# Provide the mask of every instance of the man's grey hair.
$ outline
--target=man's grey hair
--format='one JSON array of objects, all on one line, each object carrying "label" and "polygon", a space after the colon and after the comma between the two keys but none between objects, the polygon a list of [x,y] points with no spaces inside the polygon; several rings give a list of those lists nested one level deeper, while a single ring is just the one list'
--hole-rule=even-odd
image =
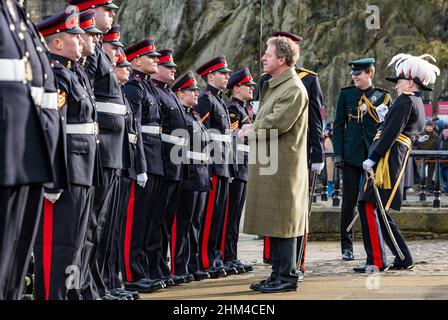
[{"label": "man's grey hair", "polygon": [[300,56],[300,49],[297,43],[288,38],[284,37],[272,37],[268,39],[267,44],[269,46],[271,45],[275,47],[274,51],[277,58],[285,58],[285,63],[290,67],[295,66]]}]

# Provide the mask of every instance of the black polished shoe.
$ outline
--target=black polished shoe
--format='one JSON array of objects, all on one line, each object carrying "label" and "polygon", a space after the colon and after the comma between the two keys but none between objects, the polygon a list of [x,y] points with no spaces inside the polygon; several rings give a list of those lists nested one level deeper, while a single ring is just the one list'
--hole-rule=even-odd
[{"label": "black polished shoe", "polygon": [[193,274],[188,273],[180,276],[184,278],[184,283],[189,283],[193,281],[194,281],[194,277]]},{"label": "black polished shoe", "polygon": [[255,282],[250,285],[250,289],[254,290],[255,291],[260,291],[260,289],[261,285],[262,285],[269,282],[275,282],[270,278],[266,278],[268,279],[262,280],[259,282]]},{"label": "black polished shoe", "polygon": [[364,264],[356,266],[353,269],[354,272],[359,273],[373,273],[376,271],[383,271],[388,269],[388,267],[383,267],[379,268],[376,266],[367,264]]},{"label": "black polished shoe", "polygon": [[115,296],[110,294],[107,294],[103,296],[98,300],[107,300],[111,301],[112,299],[112,301],[121,300],[127,300],[127,299]]},{"label": "black polished shoe", "polygon": [[215,279],[221,277],[226,277],[227,275],[227,274],[224,268],[211,268],[206,270],[210,275],[210,278]]},{"label": "black polished shoe", "polygon": [[242,264],[237,260],[232,260],[234,261],[228,261],[223,264],[227,267],[232,267],[236,269],[239,275],[240,274],[245,273],[245,270]]},{"label": "black polished shoe", "polygon": [[175,275],[171,275],[169,278],[173,280],[175,286],[185,283],[185,278],[182,276]]},{"label": "black polished shoe", "polygon": [[247,272],[253,271],[253,266],[249,264],[247,264],[241,263],[241,264],[243,267],[246,273]]},{"label": "black polished shoe", "polygon": [[148,279],[140,279],[140,280],[132,282],[125,282],[125,290],[128,291],[136,291],[139,293],[150,293],[163,288],[165,286],[164,285],[161,281],[157,281],[151,280],[153,282],[149,282]]},{"label": "black polished shoe", "polygon": [[260,285],[259,290],[260,292],[267,293],[276,293],[292,291],[296,291],[298,287],[297,284],[296,284],[289,282],[278,280],[277,281],[271,282],[267,282],[263,284]]},{"label": "black polished shoe", "polygon": [[165,288],[170,287],[172,287],[176,285],[174,281],[171,277],[165,277],[167,278],[163,278],[158,281],[161,281],[165,286]]},{"label": "black polished shoe", "polygon": [[299,282],[303,282],[305,276],[304,272],[300,271],[297,272],[298,276],[298,280]]},{"label": "black polished shoe", "polygon": [[390,266],[389,264],[388,270],[409,270],[413,268],[415,264],[414,263],[413,261],[409,262],[405,262],[397,260],[395,260]]},{"label": "black polished shoe", "polygon": [[238,274],[238,270],[233,266],[224,266],[226,265],[222,266],[222,269],[225,271],[226,275],[233,275]]},{"label": "black polished shoe", "polygon": [[352,250],[350,249],[345,249],[344,251],[343,249],[342,258],[345,262],[346,261],[354,260],[354,256]]},{"label": "black polished shoe", "polygon": [[210,278],[210,274],[208,272],[198,271],[194,273],[193,272],[194,281],[200,281],[205,279],[209,279]]},{"label": "black polished shoe", "polygon": [[109,294],[115,296],[115,297],[124,298],[127,300],[133,300],[133,296],[129,293],[126,291],[122,291],[117,289],[119,288],[114,288],[109,291]]},{"label": "black polished shoe", "polygon": [[140,299],[140,296],[138,292],[136,291],[129,291],[122,288],[117,288],[114,290],[118,290],[120,292],[128,294],[132,296],[132,300],[136,300]]}]

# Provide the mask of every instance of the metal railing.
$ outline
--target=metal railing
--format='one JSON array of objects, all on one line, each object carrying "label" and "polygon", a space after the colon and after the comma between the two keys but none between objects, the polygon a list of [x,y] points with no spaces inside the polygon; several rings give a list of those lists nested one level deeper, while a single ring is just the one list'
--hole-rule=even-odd
[{"label": "metal railing", "polygon": [[[416,162],[420,177],[419,189],[419,201],[426,201],[428,194],[428,186],[426,186],[426,164],[435,163],[434,174],[434,191],[433,208],[441,208],[441,198],[442,172],[441,163],[448,163],[448,151],[430,150],[412,150],[410,155]],[[341,182],[341,169],[334,167],[333,174],[333,182],[334,188],[332,198],[332,206],[340,206],[342,197]],[[319,180],[322,185],[320,192],[316,192],[313,196],[313,202],[317,202],[318,195],[321,201],[328,201],[328,194],[327,185],[328,181],[326,164],[326,160],[322,175],[319,176]],[[335,155],[331,152],[325,152],[325,157],[332,157]],[[403,195],[403,200],[406,200],[406,191]],[[448,189],[443,191],[448,192]]]}]

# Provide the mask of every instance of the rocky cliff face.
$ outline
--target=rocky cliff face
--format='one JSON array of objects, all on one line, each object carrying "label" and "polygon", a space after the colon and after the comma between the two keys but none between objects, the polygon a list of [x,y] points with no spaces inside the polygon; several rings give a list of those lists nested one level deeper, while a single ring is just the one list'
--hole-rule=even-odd
[{"label": "rocky cliff face", "polygon": [[[178,64],[180,72],[195,68],[215,55],[225,54],[231,69],[236,70],[248,65],[256,78],[261,73],[260,58],[265,48],[265,43],[271,32],[275,30],[290,31],[303,36],[301,64],[305,67],[319,73],[327,108],[326,113],[330,118],[334,113],[334,109],[339,89],[350,84],[350,77],[347,62],[355,57],[374,56],[377,61],[377,74],[375,78],[375,85],[391,89],[391,84],[382,79],[394,71],[386,66],[392,56],[401,52],[408,52],[414,54],[430,53],[438,60],[437,64],[443,71],[435,87],[435,91],[425,97],[436,101],[439,96],[448,95],[448,1],[442,0],[374,1],[379,9],[379,20],[380,28],[371,30],[366,27],[366,21],[372,12],[366,12],[367,3],[361,1],[349,0],[324,1],[306,0],[124,0],[115,2],[121,5],[116,21],[123,26],[122,38],[125,44],[153,35],[157,40],[158,47],[170,47],[176,50],[175,58]],[[51,2],[51,8],[55,8],[53,1],[39,0],[29,1],[41,5]]]}]

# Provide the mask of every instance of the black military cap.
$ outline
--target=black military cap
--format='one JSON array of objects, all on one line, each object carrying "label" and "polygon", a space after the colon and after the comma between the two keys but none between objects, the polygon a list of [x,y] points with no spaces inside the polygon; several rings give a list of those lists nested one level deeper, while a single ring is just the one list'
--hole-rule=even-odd
[{"label": "black military cap", "polygon": [[69,5],[73,5],[78,7],[79,11],[83,11],[91,8],[95,8],[101,6],[114,10],[119,9],[119,7],[113,3],[112,2],[111,0],[69,0],[68,3]]},{"label": "black military cap", "polygon": [[351,74],[356,75],[360,74],[363,71],[373,66],[375,62],[375,60],[376,59],[367,57],[368,58],[364,58],[357,60],[350,61],[348,65],[351,67]]},{"label": "black military cap", "polygon": [[94,34],[104,34],[100,30],[95,27],[95,21],[94,17],[96,12],[92,9],[87,9],[89,10],[84,11],[79,14],[79,27],[85,31],[86,32]]},{"label": "black military cap", "polygon": [[138,42],[126,48],[124,51],[127,57],[128,61],[132,61],[133,59],[141,56],[146,55],[154,57],[159,57],[160,55],[156,50],[155,41],[156,40],[152,37],[145,39]]},{"label": "black military cap", "polygon": [[54,34],[62,32],[66,32],[72,34],[81,34],[85,33],[79,26],[79,14],[75,11],[65,11],[49,17],[45,19],[36,25],[41,34],[45,37]]},{"label": "black military cap", "polygon": [[303,39],[303,38],[299,36],[289,32],[277,31],[271,34],[272,37],[284,37],[288,38],[297,43],[300,43]]},{"label": "black military cap", "polygon": [[178,66],[174,63],[173,56],[174,51],[171,49],[167,48],[156,51],[161,55],[158,58],[158,64],[167,67],[176,67]]},{"label": "black military cap", "polygon": [[196,78],[195,80],[194,74],[192,71],[188,71],[180,76],[172,83],[171,88],[174,92],[186,90],[198,90],[199,88],[197,85]]},{"label": "black military cap", "polygon": [[116,67],[129,67],[133,65],[127,61],[127,58],[125,54],[123,49],[121,47],[117,50],[119,50],[118,56],[117,58]]},{"label": "black military cap", "polygon": [[120,25],[118,24],[113,24],[111,28],[108,32],[104,34],[103,38],[103,42],[107,42],[112,44],[118,47],[124,47],[124,46],[120,41]]},{"label": "black military cap", "polygon": [[245,85],[251,86],[255,86],[256,84],[253,80],[253,79],[248,68],[247,67],[243,68],[243,69],[232,74],[229,79],[227,85],[227,89],[231,90],[234,86]]},{"label": "black military cap", "polygon": [[222,55],[216,57],[199,67],[196,71],[201,77],[205,77],[207,74],[218,71],[218,72],[229,73],[231,72],[231,70],[227,68],[227,63],[224,55]]}]

